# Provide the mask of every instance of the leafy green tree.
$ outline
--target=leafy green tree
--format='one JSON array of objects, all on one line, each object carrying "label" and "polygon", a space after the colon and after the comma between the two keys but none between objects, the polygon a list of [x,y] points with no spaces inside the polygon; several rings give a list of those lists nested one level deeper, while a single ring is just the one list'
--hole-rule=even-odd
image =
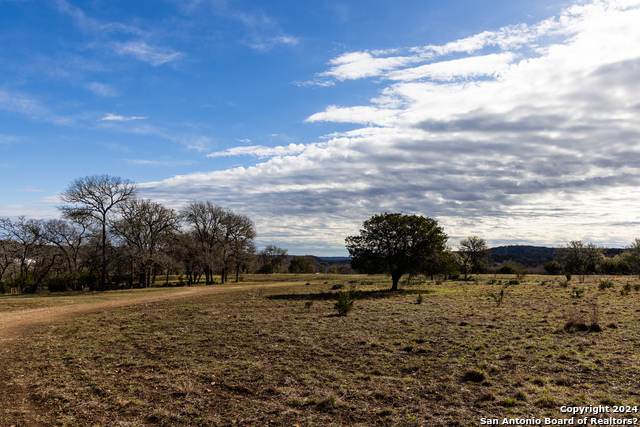
[{"label": "leafy green tree", "polygon": [[311,261],[303,257],[294,257],[291,261],[288,270],[291,273],[301,274],[304,273],[313,273],[314,269]]},{"label": "leafy green tree", "polygon": [[629,246],[623,254],[623,259],[627,262],[629,270],[640,278],[640,238],[636,238],[633,243]]},{"label": "leafy green tree", "polygon": [[544,265],[544,268],[547,273],[547,274],[554,275],[559,275],[562,271],[562,267],[557,261],[553,260]]},{"label": "leafy green tree", "polygon": [[404,215],[400,213],[386,213],[376,215],[365,221],[359,235],[346,237],[346,247],[350,254],[352,267],[358,271],[373,274],[390,274],[392,281],[392,290],[397,290],[400,278],[406,273],[413,274],[425,271],[429,262],[433,259],[435,254],[443,252],[448,237],[434,219],[417,215]]},{"label": "leafy green tree", "polygon": [[604,248],[598,248],[595,244],[591,243],[586,244],[579,240],[573,240],[566,245],[560,246],[557,250],[557,254],[561,261],[566,272],[573,274],[579,274],[583,283],[587,273],[595,273],[597,266],[603,258]]}]

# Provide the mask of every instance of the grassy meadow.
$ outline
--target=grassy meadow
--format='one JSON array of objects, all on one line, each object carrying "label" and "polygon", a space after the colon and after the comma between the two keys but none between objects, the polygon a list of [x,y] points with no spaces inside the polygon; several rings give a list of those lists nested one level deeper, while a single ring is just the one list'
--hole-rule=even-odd
[{"label": "grassy meadow", "polygon": [[[389,293],[390,280],[383,276],[349,275],[249,275],[239,290],[218,286],[220,291],[203,297],[181,299],[105,311],[41,327],[12,342],[3,343],[0,365],[3,377],[18,397],[0,404],[4,412],[0,420],[16,425],[121,426],[479,426],[482,419],[571,418],[560,411],[562,406],[616,405],[640,405],[639,279],[628,276],[588,276],[583,284],[577,276],[567,283],[565,276],[528,276],[516,284],[514,276],[477,276],[475,281],[425,281],[402,285],[401,292]],[[338,291],[350,290],[356,300],[348,316],[338,316],[334,307]],[[20,302],[35,304],[28,298],[0,297],[0,310],[18,310]],[[67,297],[39,297],[38,304],[55,304]],[[639,417],[636,412],[624,414],[623,418]],[[596,417],[619,416],[610,412]]]}]

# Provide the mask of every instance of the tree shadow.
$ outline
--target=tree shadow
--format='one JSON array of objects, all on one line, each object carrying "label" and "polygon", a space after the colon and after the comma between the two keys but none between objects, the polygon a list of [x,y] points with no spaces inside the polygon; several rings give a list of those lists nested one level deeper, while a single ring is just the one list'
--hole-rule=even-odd
[{"label": "tree shadow", "polygon": [[[391,290],[362,290],[350,291],[351,298],[359,300],[368,299],[383,299],[406,295],[428,294],[435,292],[430,290],[405,289],[395,291]],[[270,295],[266,297],[267,299],[280,300],[313,300],[317,301],[336,300],[341,291],[334,292],[302,293]]]}]

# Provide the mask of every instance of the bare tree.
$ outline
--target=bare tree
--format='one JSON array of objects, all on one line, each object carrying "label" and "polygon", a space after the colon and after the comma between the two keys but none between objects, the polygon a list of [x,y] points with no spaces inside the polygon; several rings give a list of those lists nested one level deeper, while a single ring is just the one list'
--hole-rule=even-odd
[{"label": "bare tree", "polygon": [[181,210],[181,215],[184,221],[189,225],[199,247],[204,269],[206,285],[213,283],[213,273],[220,255],[219,234],[223,226],[223,222],[227,213],[226,209],[215,205],[209,201],[205,202],[191,201]]},{"label": "bare tree", "polygon": [[62,219],[52,219],[44,223],[44,238],[50,243],[56,246],[61,252],[67,264],[68,269],[70,273],[77,272],[80,268],[80,258],[81,250],[89,239],[92,231],[90,227],[90,221],[86,218],[79,217],[73,221],[69,221]]},{"label": "bare tree", "polygon": [[150,200],[132,199],[122,203],[118,208],[119,218],[111,224],[112,231],[122,239],[125,244],[130,250],[133,257],[137,262],[140,268],[140,283],[145,287],[149,287],[154,270],[154,266],[160,262],[160,251],[177,230],[179,225],[179,216],[172,210]]},{"label": "bare tree", "polygon": [[[256,249],[253,240],[256,236],[256,232],[252,221],[247,216],[230,212],[225,221],[224,243],[229,249],[229,253],[228,257],[235,270],[235,281],[239,283],[240,270],[248,265]],[[225,267],[230,262],[225,259]],[[225,277],[226,275],[226,267],[225,269]]]},{"label": "bare tree", "polygon": [[12,240],[16,243],[9,246],[5,245],[5,250],[11,250],[10,255],[16,265],[17,275],[12,282],[13,287],[19,288],[20,293],[35,293],[55,263],[57,256],[45,243],[44,234],[44,226],[42,220],[28,219],[22,216],[16,221],[12,221],[8,218],[0,218],[0,235],[8,240]]},{"label": "bare tree", "polygon": [[267,245],[259,254],[262,263],[262,267],[258,271],[258,273],[267,274],[272,274],[278,272],[284,263],[288,258],[288,250],[272,245]]},{"label": "bare tree", "polygon": [[461,268],[462,268],[465,280],[467,279],[467,273],[479,273],[483,271],[485,266],[486,261],[490,254],[489,248],[484,239],[478,236],[470,236],[461,240],[459,253],[461,256]]},{"label": "bare tree", "polygon": [[94,175],[75,179],[60,196],[61,200],[69,205],[59,207],[65,218],[89,218],[96,222],[101,228],[101,290],[106,290],[107,264],[106,254],[107,246],[107,224],[116,207],[121,204],[135,197],[137,187],[132,181],[107,175]]}]

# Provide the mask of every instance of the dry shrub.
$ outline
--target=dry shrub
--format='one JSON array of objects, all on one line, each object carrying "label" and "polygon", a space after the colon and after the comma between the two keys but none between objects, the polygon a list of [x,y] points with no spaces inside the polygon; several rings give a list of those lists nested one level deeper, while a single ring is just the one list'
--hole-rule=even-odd
[{"label": "dry shrub", "polygon": [[476,383],[483,382],[487,377],[487,373],[479,369],[471,369],[466,372],[465,373],[462,378],[462,381],[467,382],[478,382]]},{"label": "dry shrub", "polygon": [[569,315],[567,321],[564,326],[564,329],[568,332],[577,332],[581,331],[586,332],[601,332],[602,328],[599,322],[599,314],[597,305],[594,303],[591,304],[592,310],[591,317],[588,321],[582,314],[575,312]]}]

